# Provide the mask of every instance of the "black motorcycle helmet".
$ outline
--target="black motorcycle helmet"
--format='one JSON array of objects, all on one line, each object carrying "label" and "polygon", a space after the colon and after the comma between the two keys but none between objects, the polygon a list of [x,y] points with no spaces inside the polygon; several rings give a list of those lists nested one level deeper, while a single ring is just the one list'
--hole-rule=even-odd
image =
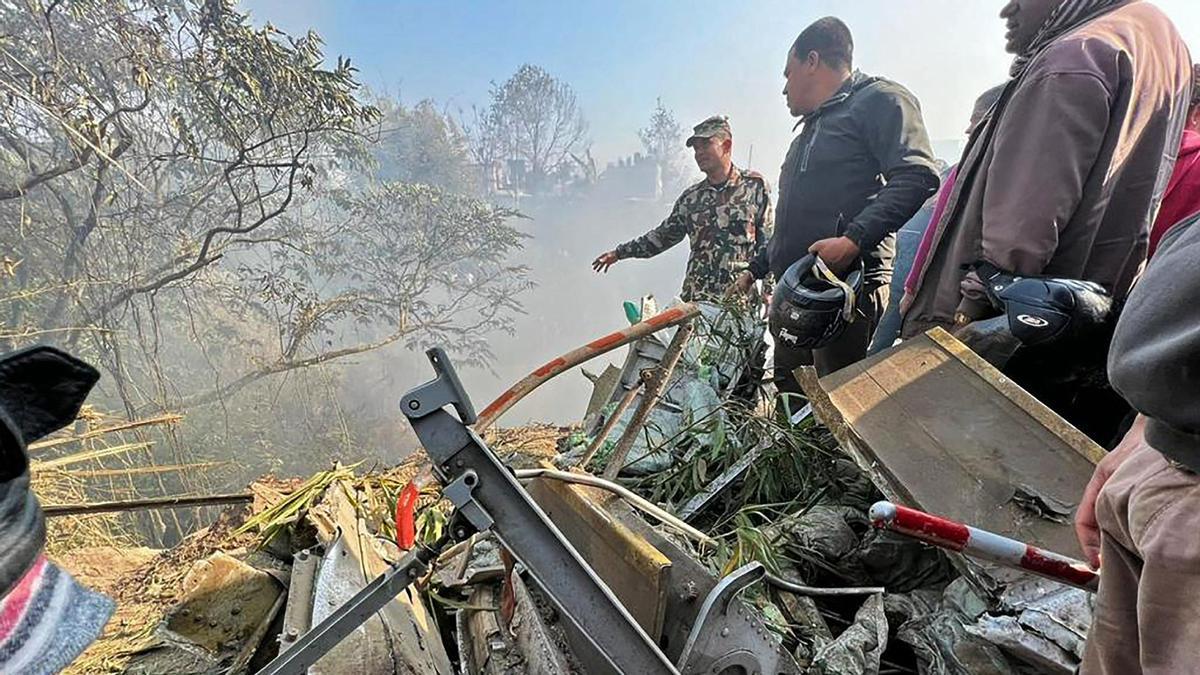
[{"label": "black motorcycle helmet", "polygon": [[1078,340],[1101,334],[1111,337],[1115,322],[1115,315],[1112,297],[1103,286],[1089,281],[1048,277],[1023,277],[1006,272],[987,262],[979,262],[973,267],[984,285],[987,297],[994,308],[1007,316],[1010,333],[1023,345],[1029,347],[1064,341]]},{"label": "black motorcycle helmet", "polygon": [[794,263],[785,271],[773,293],[769,310],[769,324],[772,335],[777,342],[795,349],[816,349],[826,345],[839,336],[854,319],[854,310],[857,296],[862,291],[863,269],[861,261],[842,279],[833,274],[817,255],[809,254]]}]

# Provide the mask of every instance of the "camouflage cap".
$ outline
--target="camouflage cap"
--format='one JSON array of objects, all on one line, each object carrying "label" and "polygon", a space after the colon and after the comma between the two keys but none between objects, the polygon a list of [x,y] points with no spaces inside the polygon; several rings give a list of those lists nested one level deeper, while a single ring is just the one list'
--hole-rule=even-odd
[{"label": "camouflage cap", "polygon": [[694,127],[692,136],[687,139],[686,146],[691,147],[695,138],[710,138],[722,135],[732,139],[732,132],[727,116],[716,115],[708,118],[698,124]]}]

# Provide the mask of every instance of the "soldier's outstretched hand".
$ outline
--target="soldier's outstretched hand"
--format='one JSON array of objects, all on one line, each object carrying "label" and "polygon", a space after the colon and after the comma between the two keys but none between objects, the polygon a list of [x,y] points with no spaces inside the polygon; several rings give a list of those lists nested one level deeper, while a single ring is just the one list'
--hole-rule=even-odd
[{"label": "soldier's outstretched hand", "polygon": [[619,260],[619,258],[615,250],[603,253],[593,261],[592,266],[595,272],[607,272],[609,268]]}]

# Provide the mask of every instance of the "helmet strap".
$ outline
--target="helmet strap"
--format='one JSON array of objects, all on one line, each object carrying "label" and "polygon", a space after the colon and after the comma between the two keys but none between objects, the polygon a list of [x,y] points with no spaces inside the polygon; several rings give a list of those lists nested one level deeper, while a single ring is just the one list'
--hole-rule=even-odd
[{"label": "helmet strap", "polygon": [[856,303],[856,295],[852,287],[837,276],[818,255],[813,266],[813,270],[814,274],[821,278],[838,287],[843,291],[844,295],[843,317],[848,323],[853,321],[854,317],[853,313]]}]

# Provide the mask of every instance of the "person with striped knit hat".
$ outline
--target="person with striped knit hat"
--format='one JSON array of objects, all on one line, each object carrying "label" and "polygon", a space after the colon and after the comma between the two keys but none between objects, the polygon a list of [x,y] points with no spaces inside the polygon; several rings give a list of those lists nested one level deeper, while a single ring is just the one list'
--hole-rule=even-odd
[{"label": "person with striped knit hat", "polygon": [[31,489],[27,444],[72,422],[100,374],[88,365],[50,347],[37,347],[0,356],[0,673],[15,675],[47,675],[59,672],[77,658],[99,635],[115,607],[112,600],[85,588],[45,556],[46,527],[44,515]]}]

